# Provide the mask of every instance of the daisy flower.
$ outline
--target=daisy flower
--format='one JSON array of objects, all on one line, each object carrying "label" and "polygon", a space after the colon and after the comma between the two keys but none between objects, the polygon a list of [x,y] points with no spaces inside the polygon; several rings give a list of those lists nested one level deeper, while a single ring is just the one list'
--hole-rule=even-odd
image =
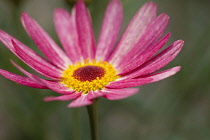
[{"label": "daisy flower", "polygon": [[67,107],[79,107],[89,105],[93,103],[95,98],[102,97],[112,100],[122,99],[132,95],[138,92],[138,88],[131,88],[161,80],[173,75],[180,70],[180,66],[175,67],[162,71],[158,71],[175,58],[180,51],[184,43],[182,40],[176,41],[164,49],[162,49],[170,37],[170,32],[162,37],[169,20],[169,16],[163,13],[157,16],[157,5],[152,2],[148,2],[139,9],[127,27],[119,40],[117,40],[121,26],[123,15],[122,6],[120,0],[111,0],[106,9],[99,37],[97,44],[94,38],[90,14],[83,1],[79,0],[73,8],[70,14],[65,9],[56,9],[54,15],[55,28],[63,48],[62,50],[45,31],[41,28],[39,24],[26,13],[22,13],[21,20],[23,25],[28,34],[46,57],[40,56],[31,49],[13,37],[3,31],[0,31],[0,41],[20,59],[34,70],[47,78],[41,78],[37,75],[28,72],[11,60],[12,64],[26,76],[22,76],[0,69],[0,74],[5,77],[19,84],[34,88],[45,89],[49,89],[60,94],[60,96],[51,96],[44,99],[46,101],[62,100],[60,101],[73,100]]}]

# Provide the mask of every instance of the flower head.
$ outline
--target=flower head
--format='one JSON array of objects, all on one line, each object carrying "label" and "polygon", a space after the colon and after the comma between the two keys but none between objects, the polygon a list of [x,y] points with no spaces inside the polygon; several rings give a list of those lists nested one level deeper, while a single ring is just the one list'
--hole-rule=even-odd
[{"label": "flower head", "polygon": [[153,2],[146,3],[136,14],[127,27],[118,43],[116,42],[120,29],[123,15],[120,0],[111,0],[107,7],[101,29],[97,44],[95,42],[90,15],[83,1],[78,1],[70,15],[65,9],[56,9],[54,15],[54,20],[57,33],[63,47],[64,51],[60,48],[40,26],[27,13],[23,13],[21,19],[23,25],[28,34],[46,57],[45,59],[19,41],[3,31],[0,31],[0,40],[6,46],[20,59],[37,72],[49,79],[44,79],[34,74],[29,73],[12,61],[13,65],[27,76],[22,76],[0,69],[0,74],[9,79],[15,82],[29,87],[52,90],[62,95],[55,97],[51,96],[45,98],[45,101],[62,100],[74,100],[67,106],[72,107],[78,107],[92,104],[94,99],[102,96],[111,100],[115,100],[125,98],[138,92],[138,88],[130,88],[158,81],[173,75],[180,70],[179,66],[159,72],[157,72],[175,58],[180,51],[184,43],[181,39],[173,43],[159,53],[158,52],[167,42],[170,37],[170,32],[160,39],[168,23],[169,17],[165,14],[156,15],[157,7]]}]

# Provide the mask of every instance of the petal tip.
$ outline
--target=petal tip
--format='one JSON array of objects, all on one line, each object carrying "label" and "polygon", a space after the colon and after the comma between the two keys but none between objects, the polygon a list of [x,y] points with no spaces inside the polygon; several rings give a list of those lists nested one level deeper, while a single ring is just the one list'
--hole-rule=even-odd
[{"label": "petal tip", "polygon": [[25,11],[23,13],[22,11],[21,18],[21,19],[29,16]]},{"label": "petal tip", "polygon": [[26,19],[27,21],[30,17],[26,12],[22,12],[21,17],[21,21],[23,26],[25,26],[25,25]]},{"label": "petal tip", "polygon": [[180,44],[184,45],[184,41],[182,40],[178,40]]},{"label": "petal tip", "polygon": [[167,13],[164,13],[160,14],[159,18],[160,17],[168,21],[170,19],[169,15],[165,14]]},{"label": "petal tip", "polygon": [[179,47],[177,48],[182,48],[183,44],[184,46],[184,41],[182,40],[178,40],[174,42],[175,46]]},{"label": "petal tip", "polygon": [[54,15],[59,15],[64,13],[65,12],[67,11],[63,8],[56,8],[54,11]]},{"label": "petal tip", "polygon": [[146,5],[142,5],[148,7],[152,7],[156,12],[158,7],[158,6],[155,2],[151,1],[148,2],[144,4]]},{"label": "petal tip", "polygon": [[152,5],[157,6],[157,4],[155,2],[151,1],[147,2],[148,5]]},{"label": "petal tip", "polygon": [[181,66],[176,66],[175,68],[174,66],[174,71],[177,72],[179,72],[181,70]]},{"label": "petal tip", "polygon": [[44,102],[48,102],[53,101],[51,97],[52,96],[47,96],[49,97],[45,97],[43,100]]},{"label": "petal tip", "polygon": [[168,32],[166,36],[168,37],[172,36],[171,35],[170,31],[169,34]]}]

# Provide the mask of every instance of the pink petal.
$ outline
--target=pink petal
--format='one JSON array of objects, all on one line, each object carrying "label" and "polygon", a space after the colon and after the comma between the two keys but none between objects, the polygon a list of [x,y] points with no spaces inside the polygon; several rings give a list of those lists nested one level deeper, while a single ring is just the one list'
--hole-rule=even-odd
[{"label": "pink petal", "polygon": [[125,89],[103,89],[105,90],[101,91],[105,93],[104,98],[106,98],[110,100],[117,100],[127,98],[127,97],[135,94],[140,90],[137,88],[129,88]]},{"label": "pink petal", "polygon": [[162,14],[159,16],[147,27],[142,36],[136,44],[126,53],[125,54],[121,60],[118,65],[118,67],[120,67],[124,64],[128,65],[131,61],[132,63],[132,59],[138,58],[139,55],[143,54],[143,52],[144,52],[151,48],[155,41],[160,38],[161,34],[162,35],[166,28],[168,24],[169,18],[169,16],[165,14]]},{"label": "pink petal", "polygon": [[62,9],[56,9],[54,15],[54,19],[56,30],[63,46],[67,54],[73,63],[80,61],[81,61],[81,51],[80,49],[78,35],[75,21],[74,16],[75,15],[74,13],[72,17],[66,10]]},{"label": "pink petal", "polygon": [[49,89],[45,86],[43,86],[38,83],[27,77],[25,77],[18,75],[12,73],[4,70],[0,69],[0,74],[6,78],[11,80],[19,84],[34,88],[45,89]]},{"label": "pink petal", "polygon": [[88,98],[90,99],[94,99],[102,96],[106,93],[100,91],[100,90],[96,91],[90,91],[88,94]]},{"label": "pink petal", "polygon": [[17,68],[23,73],[31,79],[43,86],[45,86],[52,90],[54,90],[56,92],[63,94],[70,94],[76,92],[74,91],[70,91],[69,88],[63,87],[65,86],[60,84],[56,81],[50,81],[42,79],[37,76],[33,74],[29,73],[15,63],[16,62],[11,61],[16,68]]},{"label": "pink petal", "polygon": [[171,68],[158,73],[150,75],[151,76],[142,77],[145,78],[152,78],[153,79],[152,82],[156,82],[169,77],[175,74],[180,71],[181,67],[180,66],[176,66],[176,67]]},{"label": "pink petal", "polygon": [[66,87],[62,84],[56,81],[50,81],[42,79],[42,82],[50,89],[58,93],[63,94],[71,94],[75,92],[74,90],[70,90],[70,89]]},{"label": "pink petal", "polygon": [[56,96],[49,96],[44,98],[44,101],[47,102],[58,100],[62,101],[66,101],[69,100],[74,99],[81,95],[81,93],[74,92],[74,93],[67,95],[63,95],[55,97]]},{"label": "pink petal", "polygon": [[181,50],[184,43],[182,40],[178,40],[172,44],[160,53],[136,69],[136,71],[126,75],[124,75],[128,78],[132,78],[141,76],[145,75],[150,74],[157,71],[165,66],[175,58]]},{"label": "pink petal", "polygon": [[89,94],[81,94],[81,96],[72,101],[68,106],[69,107],[80,107],[89,105],[93,103],[93,100],[90,100],[87,95]]},{"label": "pink petal", "polygon": [[114,82],[110,83],[109,85],[105,86],[106,88],[115,89],[125,88],[139,86],[150,83],[152,80],[152,78],[142,78],[142,79],[138,81],[133,79],[127,79]]},{"label": "pink petal", "polygon": [[94,34],[93,32],[91,20],[89,12],[86,7],[83,1],[81,0],[76,4],[75,8],[76,10],[76,23],[78,31],[79,39],[79,44],[82,50],[82,52],[84,59],[88,58],[90,59],[94,59],[95,51]]},{"label": "pink petal", "polygon": [[129,72],[133,70],[141,65],[149,59],[161,49],[167,42],[170,37],[171,34],[169,33],[166,35],[158,42],[152,47],[144,53],[143,54],[136,57],[137,58],[133,60],[128,63],[122,64],[122,66],[120,66],[121,69],[118,75],[124,75]]},{"label": "pink petal", "polygon": [[66,68],[68,64],[72,64],[71,63],[69,59],[59,46],[55,43],[45,31],[41,28],[39,24],[30,17],[27,13],[23,13],[21,19],[23,25],[27,32],[31,37],[39,48],[45,55],[48,59],[52,61],[52,63],[61,68],[64,69]]},{"label": "pink petal", "polygon": [[119,32],[120,30],[121,25],[123,16],[122,6],[120,1],[118,0],[111,0],[106,10],[106,12],[104,17],[102,26],[101,31],[99,38],[99,43],[98,41],[96,56],[96,60],[105,60],[106,62],[106,59],[110,53],[113,49],[115,43]]},{"label": "pink petal", "polygon": [[148,2],[138,11],[132,20],[129,24],[120,41],[116,49],[110,58],[109,62],[115,65],[116,64],[117,64],[124,55],[136,44],[141,37],[144,31],[149,24],[150,22],[154,20],[156,16],[157,8],[156,4],[152,2]]},{"label": "pink petal", "polygon": [[28,77],[33,79],[31,76],[32,74],[28,72],[14,62],[15,61],[10,60],[13,65],[20,71]]},{"label": "pink petal", "polygon": [[31,77],[32,78],[37,82],[38,82],[43,85],[44,85],[50,89],[58,93],[63,94],[71,94],[75,92],[74,90],[70,90],[70,88],[65,87],[65,85],[58,82],[60,81],[55,81],[45,80],[41,78],[40,78],[37,76],[32,74]]},{"label": "pink petal", "polygon": [[58,71],[52,67],[52,68],[47,65],[46,66],[43,62],[42,64],[43,61],[39,61],[39,59],[35,59],[38,57],[34,56],[34,57],[30,55],[24,50],[19,46],[18,47],[17,43],[12,40],[12,43],[14,47],[16,55],[24,62],[33,69],[43,75],[50,78],[55,79],[59,78],[61,76],[61,72],[60,70]]},{"label": "pink petal", "polygon": [[[14,45],[18,47],[16,48],[21,48],[18,50],[21,50],[26,54],[32,58],[36,60],[36,62],[42,64],[42,67],[40,67],[41,70],[36,69],[34,65],[28,65],[33,69],[34,69],[45,76],[53,79],[57,77],[60,77],[60,74],[61,70],[56,67],[48,62],[43,58],[37,54],[32,50],[26,46],[16,39],[4,32],[0,30],[0,41],[6,46],[18,57],[23,61],[24,61],[23,59],[19,57],[19,56],[16,52],[16,50],[12,42],[13,39],[13,43],[14,41],[16,45]],[[47,72],[48,71],[50,72]],[[46,74],[43,74],[44,73]]]},{"label": "pink petal", "polygon": [[125,88],[138,86],[150,83],[156,82],[171,76],[178,72],[179,71],[181,67],[179,66],[172,68],[155,74],[135,79],[125,79],[120,81],[114,82],[110,84],[107,86],[105,87],[110,88]]}]

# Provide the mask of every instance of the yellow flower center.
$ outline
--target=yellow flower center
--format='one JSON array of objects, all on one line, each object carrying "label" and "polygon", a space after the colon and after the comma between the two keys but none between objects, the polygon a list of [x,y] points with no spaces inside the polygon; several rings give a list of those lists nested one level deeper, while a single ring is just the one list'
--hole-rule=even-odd
[{"label": "yellow flower center", "polygon": [[76,90],[78,92],[82,92],[86,94],[90,91],[101,90],[107,85],[109,84],[109,82],[115,81],[120,76],[117,76],[117,72],[113,66],[107,62],[105,61],[101,61],[95,62],[97,61],[93,60],[92,61],[87,59],[83,62],[79,62],[74,65],[69,65],[67,69],[63,71],[62,77],[61,79],[61,83],[68,87],[72,90]]}]

